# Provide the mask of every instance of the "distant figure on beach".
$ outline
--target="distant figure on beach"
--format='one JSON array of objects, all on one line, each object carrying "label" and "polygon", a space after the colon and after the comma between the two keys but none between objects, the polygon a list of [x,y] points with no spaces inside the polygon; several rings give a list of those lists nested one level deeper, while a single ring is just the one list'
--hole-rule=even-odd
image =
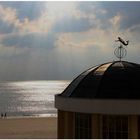
[{"label": "distant figure on beach", "polygon": [[4,116],[6,119],[7,114],[6,116],[6,112]]},{"label": "distant figure on beach", "polygon": [[1,118],[3,118],[3,113],[1,113]]},{"label": "distant figure on beach", "polygon": [[6,118],[7,116],[7,114],[6,113],[2,114],[4,113],[1,113],[1,118]]}]

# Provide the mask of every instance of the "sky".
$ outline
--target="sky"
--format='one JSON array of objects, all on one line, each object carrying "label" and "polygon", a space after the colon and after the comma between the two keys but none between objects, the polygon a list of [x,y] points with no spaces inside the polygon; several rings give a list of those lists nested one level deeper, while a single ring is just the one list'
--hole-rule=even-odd
[{"label": "sky", "polygon": [[60,2],[58,1],[54,2],[50,1],[39,2],[27,1],[1,1],[0,4],[0,81],[45,80],[72,80],[82,72],[91,67],[107,62],[118,60],[114,55],[114,50],[119,44],[115,41],[119,35],[121,37],[125,40],[129,40],[130,44],[126,47],[127,51],[127,55],[123,60],[136,63],[140,63],[140,7],[140,2],[130,2],[112,1],[107,2],[83,1],[64,1]]}]

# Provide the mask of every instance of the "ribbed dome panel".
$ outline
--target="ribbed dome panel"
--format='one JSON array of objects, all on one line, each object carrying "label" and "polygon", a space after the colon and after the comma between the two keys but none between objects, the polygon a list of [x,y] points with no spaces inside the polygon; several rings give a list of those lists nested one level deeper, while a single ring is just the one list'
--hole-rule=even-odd
[{"label": "ribbed dome panel", "polygon": [[68,97],[81,98],[105,98],[110,99],[108,98],[115,99],[136,99],[140,98],[140,65],[138,64],[133,63],[124,61],[114,61],[116,62],[106,63],[101,65],[93,68],[89,69],[81,74],[75,79],[71,82],[71,83],[64,91],[60,96]]}]

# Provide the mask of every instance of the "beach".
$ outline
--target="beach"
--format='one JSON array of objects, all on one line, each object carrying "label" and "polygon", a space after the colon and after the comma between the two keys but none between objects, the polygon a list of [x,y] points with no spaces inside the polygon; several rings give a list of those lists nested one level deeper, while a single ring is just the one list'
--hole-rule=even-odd
[{"label": "beach", "polygon": [[41,138],[48,139],[53,139],[57,138],[57,118],[55,117],[44,117],[40,118],[8,118],[0,119],[0,139],[28,139],[43,139]]}]

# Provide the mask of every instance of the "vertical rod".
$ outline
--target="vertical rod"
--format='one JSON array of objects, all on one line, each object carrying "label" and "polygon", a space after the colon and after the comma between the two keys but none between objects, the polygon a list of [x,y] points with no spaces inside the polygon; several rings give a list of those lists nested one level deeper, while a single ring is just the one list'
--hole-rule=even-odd
[{"label": "vertical rod", "polygon": [[120,62],[121,60],[121,55],[122,47],[120,45]]}]

